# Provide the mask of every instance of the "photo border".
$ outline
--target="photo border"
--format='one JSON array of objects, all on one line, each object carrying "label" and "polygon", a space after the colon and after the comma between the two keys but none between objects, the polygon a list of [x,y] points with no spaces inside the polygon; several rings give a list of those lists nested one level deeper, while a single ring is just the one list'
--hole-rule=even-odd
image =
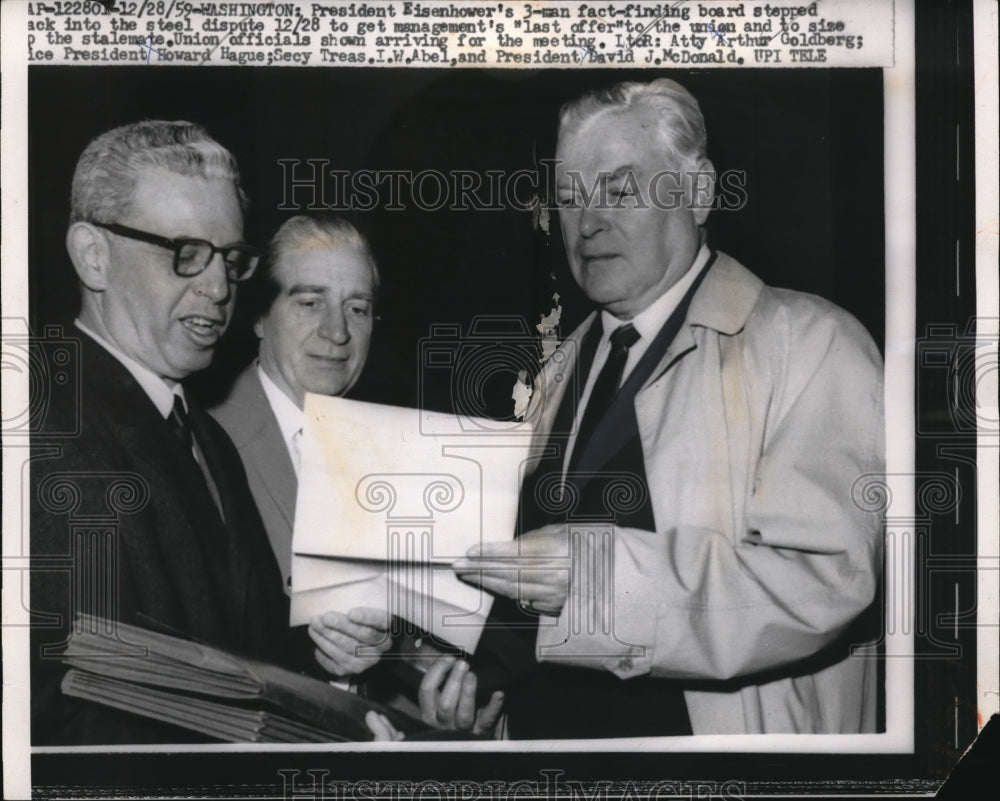
[{"label": "photo border", "polygon": [[[982,190],[986,174],[970,154],[983,144],[981,135],[972,136],[973,122],[980,126],[983,116],[974,113],[976,72],[961,52],[981,31],[973,27],[972,8],[932,11],[918,6],[914,22],[917,76],[912,95],[899,85],[898,73],[905,48],[899,48],[900,16],[907,4],[897,3],[897,65],[891,76],[887,71],[885,96],[888,126],[897,114],[904,128],[916,131],[914,148],[886,134],[886,233],[888,298],[912,293],[914,313],[893,314],[893,304],[887,304],[886,338],[887,378],[902,396],[918,398],[912,428],[919,432],[912,444],[912,459],[907,463],[904,446],[886,471],[903,477],[892,486],[894,507],[889,510],[889,534],[909,535],[911,544],[899,553],[897,565],[913,557],[912,588],[919,598],[924,577],[958,571],[973,576],[995,569],[987,559],[998,549],[984,551],[972,522],[979,516],[979,532],[990,522],[990,495],[967,491],[989,478],[972,466],[972,478],[963,472],[958,483],[964,492],[954,508],[963,522],[951,530],[961,533],[943,550],[940,537],[932,539],[933,519],[942,514],[940,505],[920,496],[920,477],[950,472],[955,466],[955,450],[980,449],[988,454],[997,444],[981,427],[968,431],[967,421],[957,420],[949,382],[938,386],[934,364],[920,364],[921,354],[950,347],[952,351],[990,341],[989,319],[995,314],[995,293],[979,260],[956,258],[955,278],[960,286],[975,286],[978,292],[960,291],[954,296],[940,289],[942,250],[959,241],[958,252],[975,252],[984,230],[967,208],[961,206],[970,183]],[[608,781],[608,797],[643,796],[638,782],[655,783],[656,778],[633,778],[673,771],[682,792],[687,784],[693,797],[704,776],[734,775],[733,779],[713,779],[720,793],[726,781],[743,781],[742,796],[798,794],[822,790],[846,795],[869,790],[925,793],[941,781],[960,755],[959,743],[967,742],[980,723],[956,702],[952,708],[961,713],[962,737],[951,746],[934,725],[941,714],[929,710],[946,691],[959,686],[962,697],[976,700],[973,713],[983,708],[976,681],[977,669],[962,660],[917,653],[906,695],[915,696],[916,713],[911,736],[878,753],[878,766],[863,766],[849,755],[798,753],[791,749],[769,752],[764,759],[760,753],[686,753],[682,746],[669,754],[657,752],[657,765],[649,766],[650,753],[613,753],[607,776],[597,775],[588,753],[561,751],[558,746],[519,756],[516,772],[502,778],[504,795],[546,796],[546,781],[565,764],[564,776],[592,776],[581,788],[588,798]],[[115,772],[147,776],[176,774],[181,763],[190,762],[192,776],[205,775],[204,784],[177,789],[187,794],[204,790],[215,798],[220,791],[236,797],[271,797],[277,784],[262,781],[267,771],[285,777],[274,769],[277,760],[285,761],[304,778],[309,770],[322,770],[324,749],[268,747],[264,759],[259,750],[233,746],[206,746],[189,754],[176,750],[168,760],[144,748],[129,749],[128,765],[115,767],[97,764],[119,750],[101,747],[72,750],[31,749],[30,761],[36,774],[113,779]],[[386,775],[386,781],[448,775],[448,755],[454,756],[455,744],[425,744],[342,746],[340,763],[350,759],[355,782],[380,781],[365,777]],[[922,632],[901,608],[898,626],[915,625],[909,642],[937,647],[935,628],[954,625],[964,658],[975,652],[980,676],[985,649],[976,647],[978,639],[990,635],[981,601],[960,609],[930,593],[917,603],[928,624]],[[8,186],[27,185],[27,160],[10,160],[21,144],[4,125],[4,230],[26,230],[26,208],[11,207]],[[8,70],[19,48],[11,50],[5,18],[3,119],[16,119],[20,100],[27,114],[27,97],[19,98],[18,69]],[[499,776],[504,772],[479,753],[496,750],[497,743],[462,743],[462,750],[473,756],[465,775]],[[4,272],[5,338],[9,333],[10,309],[28,309],[26,289]],[[3,263],[28,263],[26,238],[7,235],[3,242]],[[12,723],[20,705],[7,694],[9,660],[5,660],[4,745],[6,756]],[[937,123],[943,92],[951,99],[949,111],[961,121],[952,135]],[[21,526],[9,504],[4,504],[4,554],[16,553],[7,547],[11,521]],[[9,622],[7,605],[8,571],[20,569],[17,560],[4,556],[5,623]],[[4,475],[16,462],[18,454],[6,436],[4,443]],[[65,781],[47,790],[36,784],[37,797],[57,797],[68,789]],[[915,281],[899,276],[894,269],[910,257],[915,267]],[[257,780],[216,783],[210,776],[228,770],[231,776],[246,775]],[[110,793],[121,785],[82,783],[76,789]],[[4,653],[19,647],[9,626],[4,626]],[[946,423],[929,430],[919,428],[919,415]],[[938,174],[954,168],[959,176],[954,185],[942,182]],[[386,772],[379,773],[385,752],[391,752],[395,765]],[[795,779],[780,782],[772,777],[792,767]],[[4,407],[18,399],[4,384]],[[457,796],[462,799],[460,783],[442,784]],[[376,790],[371,797],[395,797],[389,784],[383,793]],[[144,786],[132,785],[121,791],[131,797]],[[957,152],[957,165],[939,154]],[[912,547],[922,536],[926,544],[924,552]],[[293,788],[300,797],[310,797],[308,788]],[[247,765],[248,750],[261,765]],[[739,738],[724,743],[738,749],[742,744]],[[502,747],[501,756],[521,749]],[[903,168],[915,162],[922,167],[916,171]],[[149,790],[164,793],[163,784]],[[992,16],[994,43],[996,15]],[[887,708],[887,719],[896,713]],[[841,778],[845,769],[852,778]],[[889,371],[890,360],[898,367]]]}]

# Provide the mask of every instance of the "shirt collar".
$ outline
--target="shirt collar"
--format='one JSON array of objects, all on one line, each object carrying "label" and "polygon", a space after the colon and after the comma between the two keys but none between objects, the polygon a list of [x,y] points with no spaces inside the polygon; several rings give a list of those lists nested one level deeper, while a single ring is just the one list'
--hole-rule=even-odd
[{"label": "shirt collar", "polygon": [[93,339],[124,366],[155,405],[162,417],[167,418],[172,412],[175,394],[181,398],[187,410],[187,404],[183,386],[178,382],[169,382],[126,354],[87,326],[78,318],[74,324],[82,331]]},{"label": "shirt collar", "polygon": [[281,390],[267,374],[258,361],[257,366],[258,375],[265,394],[277,421],[284,441],[291,452],[293,437],[303,428],[305,421],[304,412]]},{"label": "shirt collar", "polygon": [[[687,272],[671,287],[648,307],[628,321],[632,323],[643,341],[648,342],[658,333],[680,302],[710,257],[711,253],[707,245],[703,243]],[[611,334],[625,322],[606,311],[601,311],[601,321],[603,328],[602,343],[608,340]]]}]

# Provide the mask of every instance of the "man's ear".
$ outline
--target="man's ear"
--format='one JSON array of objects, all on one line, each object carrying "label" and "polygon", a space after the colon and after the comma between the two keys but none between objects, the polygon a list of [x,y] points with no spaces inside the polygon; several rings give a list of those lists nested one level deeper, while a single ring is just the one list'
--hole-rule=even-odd
[{"label": "man's ear", "polygon": [[704,225],[710,212],[714,205],[714,201],[717,178],[714,166],[706,156],[696,161],[690,162],[689,173],[689,183],[690,191],[689,202],[696,224],[700,226]]},{"label": "man's ear", "polygon": [[66,247],[80,281],[90,291],[104,291],[107,287],[109,279],[108,270],[110,263],[110,247],[106,238],[99,229],[87,222],[77,222],[70,225],[66,237]]},{"label": "man's ear", "polygon": [[258,339],[263,339],[263,316],[257,318],[254,322],[253,326],[253,330]]}]

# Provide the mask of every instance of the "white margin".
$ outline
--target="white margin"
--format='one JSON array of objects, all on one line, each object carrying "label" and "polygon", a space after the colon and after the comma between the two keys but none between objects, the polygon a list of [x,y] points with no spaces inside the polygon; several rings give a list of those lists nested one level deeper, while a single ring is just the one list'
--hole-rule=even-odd
[{"label": "white margin", "polygon": [[984,334],[992,340],[976,360],[988,366],[986,371],[977,375],[976,399],[978,419],[991,426],[991,430],[979,429],[977,460],[978,535],[977,562],[977,703],[978,725],[980,730],[992,714],[1000,713],[1000,625],[996,616],[1000,598],[1000,511],[997,506],[1000,489],[1000,412],[998,408],[998,336],[1000,325],[1000,277],[996,268],[1000,260],[1000,201],[999,157],[1000,127],[998,123],[998,5],[996,0],[976,0],[973,11],[974,19],[976,233],[976,271],[977,317],[989,327],[979,332],[981,338]]}]

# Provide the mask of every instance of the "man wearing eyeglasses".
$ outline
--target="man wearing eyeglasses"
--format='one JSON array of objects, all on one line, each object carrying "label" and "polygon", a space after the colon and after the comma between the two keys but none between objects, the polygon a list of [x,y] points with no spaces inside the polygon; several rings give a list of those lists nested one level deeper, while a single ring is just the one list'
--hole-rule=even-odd
[{"label": "man wearing eyeglasses", "polygon": [[81,305],[78,320],[81,396],[47,387],[48,420],[62,420],[79,434],[51,444],[36,436],[32,476],[32,611],[39,616],[32,632],[32,734],[34,744],[175,742],[187,740],[185,731],[63,695],[59,651],[80,612],[126,622],[277,661],[286,648],[287,614],[278,572],[237,453],[224,431],[185,393],[183,380],[208,366],[233,313],[237,285],[252,275],[258,260],[257,250],[243,242],[243,194],[234,157],[198,126],[187,122],[146,121],[113,129],[91,142],[79,159],[73,179],[71,219],[65,242],[80,283]]}]

